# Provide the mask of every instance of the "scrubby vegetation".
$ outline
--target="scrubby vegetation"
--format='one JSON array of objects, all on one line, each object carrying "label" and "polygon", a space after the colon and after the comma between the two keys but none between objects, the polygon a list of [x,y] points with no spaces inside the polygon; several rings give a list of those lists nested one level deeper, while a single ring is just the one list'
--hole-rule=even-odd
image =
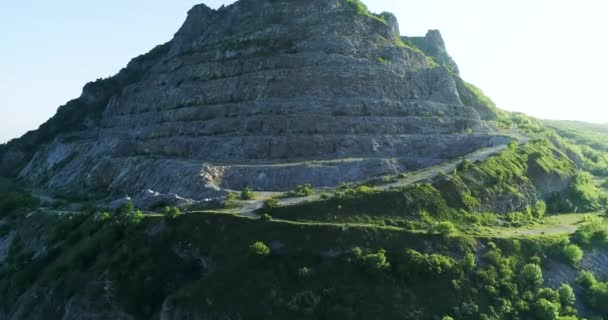
[{"label": "scrubby vegetation", "polygon": [[604,317],[608,315],[608,282],[603,282],[598,280],[592,273],[587,271],[583,271],[577,279],[577,282],[584,288],[585,292],[585,298],[588,304],[597,312]]},{"label": "scrubby vegetation", "polygon": [[295,189],[284,194],[284,197],[288,198],[289,197],[304,197],[312,195],[314,193],[314,189],[311,184],[307,184],[303,185],[298,185]]},{"label": "scrubby vegetation", "polygon": [[373,19],[384,24],[386,24],[387,23],[382,14],[375,14],[369,11],[368,7],[360,0],[346,0],[347,4],[355,11],[360,15],[362,15]]},{"label": "scrubby vegetation", "polygon": [[256,221],[218,214],[195,214],[178,216],[168,229],[152,236],[149,230],[156,230],[164,217],[154,215],[132,220],[140,212],[129,203],[113,212],[89,216],[72,215],[45,221],[42,214],[30,222],[45,228],[57,228],[56,236],[44,240],[55,250],[43,255],[35,255],[36,248],[20,240],[13,241],[9,257],[0,274],[2,306],[9,309],[22,291],[33,286],[64,288],[60,293],[53,293],[53,299],[67,299],[74,295],[96,301],[102,309],[106,300],[94,298],[104,294],[104,283],[111,283],[115,302],[139,320],[154,317],[167,297],[171,296],[177,307],[208,315],[246,314],[253,318],[278,319],[319,319],[341,316],[351,319],[424,319],[450,317],[457,319],[555,319],[559,316],[577,316],[572,306],[575,298],[568,286],[551,289],[544,286],[542,265],[547,258],[563,259],[560,252],[567,240],[562,237],[555,238],[483,242],[444,233],[440,235],[411,235],[372,228],[345,230],[330,226],[309,226],[301,233],[300,226],[270,221]]},{"label": "scrubby vegetation", "polygon": [[7,179],[0,178],[0,218],[21,213],[22,214],[38,205],[38,200],[29,193],[24,190],[17,184]]},{"label": "scrubby vegetation", "polygon": [[[290,207],[274,207],[267,211],[274,217],[291,220],[306,221],[323,221],[390,225],[419,230],[434,229],[438,223],[449,221],[462,231],[475,233],[476,229],[486,226],[507,225],[514,227],[521,227],[541,221],[546,215],[564,212],[591,212],[601,208],[601,195],[588,174],[578,171],[574,163],[559,149],[547,139],[537,139],[519,148],[516,144],[499,154],[477,163],[461,162],[454,172],[442,175],[431,182],[381,192],[366,185],[355,186],[345,185],[329,199]],[[548,186],[544,179],[569,186],[566,191],[554,194],[545,190]],[[510,199],[505,204],[501,199]]]},{"label": "scrubby vegetation", "polygon": [[248,188],[243,189],[240,194],[240,200],[245,200],[243,201],[251,200],[255,199],[255,194],[251,188],[247,187]]}]

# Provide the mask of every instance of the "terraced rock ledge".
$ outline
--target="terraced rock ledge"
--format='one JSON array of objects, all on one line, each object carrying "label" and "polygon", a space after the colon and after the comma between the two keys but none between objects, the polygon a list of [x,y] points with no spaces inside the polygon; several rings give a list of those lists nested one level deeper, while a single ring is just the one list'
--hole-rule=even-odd
[{"label": "terraced rock ledge", "polygon": [[117,197],[151,192],[198,200],[222,196],[226,190],[250,187],[255,190],[284,191],[305,183],[318,187],[328,187],[378,176],[416,170],[448,161],[481,149],[505,144],[513,139],[499,133],[494,124],[499,111],[473,87],[459,78],[457,66],[448,55],[439,31],[431,31],[424,37],[402,37],[395,17],[390,13],[374,14],[363,11],[348,0],[243,0],[215,11],[201,4],[190,10],[187,20],[171,41],[134,60],[116,76],[88,84],[80,97],[59,108],[57,115],[36,130],[0,149],[0,171],[20,178],[29,184],[54,193],[87,194],[98,192]]}]

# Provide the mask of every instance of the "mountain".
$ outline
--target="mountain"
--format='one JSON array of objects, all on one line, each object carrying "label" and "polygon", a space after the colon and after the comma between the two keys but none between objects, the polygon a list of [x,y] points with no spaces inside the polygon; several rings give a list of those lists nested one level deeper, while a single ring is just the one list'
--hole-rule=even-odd
[{"label": "mountain", "polygon": [[403,37],[392,13],[373,14],[358,0],[242,0],[214,11],[203,5],[195,6],[173,40],[136,59],[114,77],[86,84],[80,97],[59,108],[57,114],[38,129],[0,147],[0,320],[42,319],[241,320],[245,319],[358,320],[378,319],[449,320],[545,319],[550,320],[603,319],[608,315],[608,219],[608,132],[604,126],[573,122],[540,121],[522,114],[502,111],[476,87],[462,80],[438,30],[432,30],[422,37]]},{"label": "mountain", "polygon": [[132,61],[115,76],[87,84],[81,96],[61,107],[55,116],[39,128],[6,145],[0,163],[1,171],[16,176],[29,184],[56,194],[81,195],[95,193],[136,196],[157,193],[195,200],[224,196],[227,190],[240,190],[247,187],[262,191],[285,191],[302,184],[324,187],[428,167],[482,148],[505,144],[511,139],[501,134],[490,121],[497,120],[500,112],[482,93],[459,77],[458,68],[447,52],[440,31],[431,30],[425,37],[401,37],[396,17],[389,13],[374,15],[355,1],[243,0],[215,11],[201,4],[191,10],[185,23],[171,41]]}]

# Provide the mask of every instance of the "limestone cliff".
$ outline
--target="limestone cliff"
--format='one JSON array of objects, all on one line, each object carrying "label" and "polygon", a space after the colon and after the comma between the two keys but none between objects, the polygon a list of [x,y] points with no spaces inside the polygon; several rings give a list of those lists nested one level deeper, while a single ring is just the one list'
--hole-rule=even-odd
[{"label": "limestone cliff", "polygon": [[171,41],[134,60],[114,77],[86,85],[81,96],[60,108],[55,116],[37,130],[9,143],[0,150],[0,169],[3,174],[16,176],[31,184],[54,192],[89,193],[97,191],[118,196],[151,190],[196,199],[223,195],[225,189],[238,189],[249,186],[259,190],[285,190],[304,183],[325,186],[424,167],[469,153],[477,149],[505,142],[508,138],[497,135],[487,121],[496,118],[496,108],[477,98],[477,94],[459,78],[457,66],[448,55],[440,34],[433,30],[423,38],[401,37],[396,17],[387,13],[377,15],[370,13],[348,0],[243,0],[215,11],[200,4],[189,12],[187,20]]}]

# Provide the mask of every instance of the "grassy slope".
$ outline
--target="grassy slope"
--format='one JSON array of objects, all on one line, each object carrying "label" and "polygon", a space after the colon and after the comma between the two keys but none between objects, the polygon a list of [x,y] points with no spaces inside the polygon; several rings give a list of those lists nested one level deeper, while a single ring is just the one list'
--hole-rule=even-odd
[{"label": "grassy slope", "polygon": [[[140,319],[147,319],[157,313],[164,299],[172,293],[176,303],[204,314],[247,314],[249,319],[333,319],[335,312],[353,314],[346,319],[369,319],[382,315],[382,319],[397,319],[407,315],[414,319],[446,314],[464,302],[475,302],[484,312],[488,311],[490,297],[485,294],[474,294],[468,289],[461,292],[453,287],[451,279],[462,279],[467,287],[478,287],[464,273],[473,275],[474,270],[463,270],[458,261],[478,245],[472,238],[415,234],[376,228],[344,228],[340,226],[308,225],[268,222],[218,214],[190,214],[167,223],[157,216],[150,216],[137,225],[123,225],[111,220],[101,222],[92,218],[64,217],[63,224],[40,213],[28,222],[57,230],[47,241],[54,253],[39,256],[25,269],[3,270],[2,288],[4,308],[16,298],[10,294],[14,284],[23,287],[34,284],[59,288],[65,297],[76,294],[99,302],[104,293],[103,282],[96,284],[91,280],[107,279],[113,283],[117,300],[123,308]],[[412,265],[404,262],[406,248],[445,254],[457,258],[441,258],[450,274],[430,274],[421,266],[406,272]],[[511,252],[513,264],[523,263],[547,247],[553,247],[559,238],[541,240],[525,239],[534,243],[535,250]],[[270,257],[252,257],[248,246],[261,240],[273,249]],[[25,247],[12,249],[10,261],[18,264],[31,255]],[[151,238],[147,233],[160,225],[166,225],[166,230]],[[374,256],[385,249],[389,265],[383,263]],[[364,247],[364,256],[352,255],[352,247]],[[420,279],[409,277],[410,272],[421,272]],[[512,247],[512,243],[504,242],[505,249]],[[205,258],[205,267],[196,261]]]},{"label": "grassy slope", "polygon": [[[471,212],[482,213],[490,212],[499,213],[508,213],[516,211],[527,211],[528,206],[534,206],[539,199],[539,194],[536,186],[539,179],[547,176],[575,182],[576,170],[574,165],[565,155],[546,140],[536,140],[525,146],[511,148],[497,155],[475,164],[463,163],[454,171],[432,182],[386,191],[375,191],[365,187],[348,188],[329,199],[290,207],[268,208],[259,211],[268,213],[275,218],[300,221],[319,221],[384,224],[414,228],[420,228],[441,220],[451,220],[462,225],[479,223],[485,218],[483,214],[470,215]],[[564,199],[573,198],[569,200],[578,206],[593,209],[595,204],[581,203],[580,195],[569,191],[555,201],[551,206],[560,209]],[[586,181],[581,181],[583,191],[596,192],[594,186]],[[492,221],[492,216],[486,216]],[[566,211],[571,208],[562,208]]]},{"label": "grassy slope", "polygon": [[[463,163],[457,170],[433,182],[390,191],[372,192],[365,188],[346,188],[337,198],[294,208],[275,208],[272,214],[287,221],[266,221],[210,212],[188,214],[167,222],[161,215],[150,215],[141,220],[136,215],[117,212],[114,216],[84,215],[57,216],[57,211],[39,212],[27,218],[27,206],[36,207],[35,202],[10,202],[17,211],[4,221],[20,233],[11,246],[9,257],[0,270],[0,311],[10,313],[20,295],[30,288],[55,288],[50,295],[57,305],[75,295],[94,302],[95,308],[108,310],[107,297],[137,319],[158,318],[161,306],[167,297],[178,310],[188,310],[211,317],[246,315],[248,319],[429,319],[446,315],[467,319],[535,318],[540,298],[546,296],[555,305],[559,304],[552,293],[537,286],[532,288],[519,280],[524,265],[554,259],[565,261],[562,250],[569,238],[558,230],[578,224],[576,216],[549,217],[543,225],[514,228],[516,221],[511,221],[511,227],[499,227],[497,221],[502,218],[494,213],[470,213],[487,209],[490,202],[501,198],[519,199],[524,207],[535,202],[533,176],[538,174],[575,175],[574,165],[562,152],[544,139],[522,147],[515,147],[479,163]],[[461,230],[450,235],[420,233],[446,219],[452,222]],[[252,256],[249,246],[260,240],[272,249],[269,257]],[[591,230],[574,235],[581,245],[595,246],[598,232]],[[561,304],[561,315],[575,313]],[[498,247],[488,244],[487,237],[494,238]],[[111,295],[105,288],[109,282],[112,288]],[[357,226],[344,223],[362,221]],[[42,246],[48,250],[35,254]]]}]

